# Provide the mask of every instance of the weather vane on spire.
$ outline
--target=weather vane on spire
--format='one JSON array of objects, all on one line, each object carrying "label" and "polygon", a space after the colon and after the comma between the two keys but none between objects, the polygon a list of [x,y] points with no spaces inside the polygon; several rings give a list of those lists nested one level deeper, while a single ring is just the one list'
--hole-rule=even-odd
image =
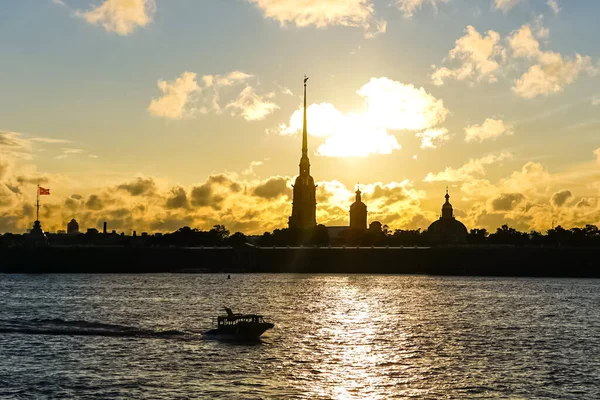
[{"label": "weather vane on spire", "polygon": [[306,83],[309,78],[305,73],[304,75],[304,85],[306,85]]}]

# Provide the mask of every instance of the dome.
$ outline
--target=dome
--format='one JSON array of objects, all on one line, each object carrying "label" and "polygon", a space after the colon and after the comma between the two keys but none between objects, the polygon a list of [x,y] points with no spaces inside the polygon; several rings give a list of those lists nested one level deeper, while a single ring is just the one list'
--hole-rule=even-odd
[{"label": "dome", "polygon": [[455,219],[447,219],[441,218],[438,220],[433,222],[429,227],[427,231],[433,234],[448,235],[467,235],[468,231],[465,225],[461,222]]},{"label": "dome", "polygon": [[453,208],[449,200],[449,195],[446,189],[445,202],[442,207],[442,216],[431,224],[427,230],[427,232],[432,241],[436,242],[453,243],[458,243],[465,242],[468,234],[468,231],[465,225],[461,222],[455,219],[453,212]]}]

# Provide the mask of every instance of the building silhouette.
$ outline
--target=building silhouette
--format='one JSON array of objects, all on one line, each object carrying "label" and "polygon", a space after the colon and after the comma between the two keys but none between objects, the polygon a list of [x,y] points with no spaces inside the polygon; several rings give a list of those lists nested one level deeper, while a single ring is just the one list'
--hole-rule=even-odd
[{"label": "building silhouette", "polygon": [[427,233],[431,241],[435,243],[462,243],[466,242],[468,231],[464,224],[454,218],[453,208],[449,200],[450,197],[446,188],[445,202],[442,207],[442,214],[440,218],[432,223],[427,230]]},{"label": "building silhouette", "polygon": [[72,234],[70,235],[78,234],[79,232],[79,226],[78,222],[74,219],[72,219],[67,225],[67,234]]},{"label": "building silhouette", "polygon": [[303,125],[302,148],[302,154],[299,166],[299,176],[297,177],[293,186],[293,195],[292,214],[289,218],[288,223],[290,229],[304,229],[316,227],[316,186],[313,178],[310,174],[310,162],[308,157],[307,134],[307,116],[306,83],[308,78],[304,77],[304,114]]},{"label": "building silhouette", "polygon": [[357,189],[355,202],[350,206],[350,212],[349,210],[350,218],[350,229],[363,230],[367,230],[367,208],[366,204],[362,202],[360,189]]}]

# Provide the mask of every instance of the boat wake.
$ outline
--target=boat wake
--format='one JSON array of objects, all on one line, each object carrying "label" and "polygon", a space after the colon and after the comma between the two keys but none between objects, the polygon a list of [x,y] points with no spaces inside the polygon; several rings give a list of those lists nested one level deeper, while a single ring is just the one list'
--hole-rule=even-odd
[{"label": "boat wake", "polygon": [[179,338],[184,339],[194,335],[193,333],[176,330],[155,330],[129,326],[77,320],[65,320],[56,318],[54,319],[12,320],[0,320],[0,334],[55,335],[82,336],[130,337],[174,339]]}]

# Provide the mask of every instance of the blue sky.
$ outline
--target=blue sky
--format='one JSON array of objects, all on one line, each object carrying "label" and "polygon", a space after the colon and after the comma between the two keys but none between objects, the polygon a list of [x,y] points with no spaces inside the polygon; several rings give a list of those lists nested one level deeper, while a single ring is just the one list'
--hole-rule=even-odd
[{"label": "blue sky", "polygon": [[[325,190],[320,216],[323,223],[343,223],[356,181],[365,185],[367,200],[372,191],[372,215],[396,227],[424,227],[439,214],[444,187],[450,185],[454,204],[469,227],[514,223],[524,229],[543,229],[554,217],[573,225],[600,220],[596,206],[583,209],[575,205],[598,197],[596,151],[599,147],[600,51],[597,40],[600,3],[594,1],[500,0],[300,0],[296,1],[252,0],[119,0],[7,1],[0,2],[0,132],[20,140],[21,150],[1,146],[8,172],[1,178],[7,186],[24,185],[18,193],[4,189],[3,209],[6,229],[22,229],[30,224],[22,206],[31,202],[31,183],[20,183],[40,178],[53,186],[51,226],[57,229],[74,215],[94,226],[109,211],[87,209],[86,203],[92,195],[113,198],[124,181],[151,180],[156,187],[149,200],[134,196],[123,203],[107,200],[114,208],[134,210],[133,205],[147,204],[145,213],[131,211],[118,227],[128,229],[137,224],[159,231],[163,225],[147,221],[184,221],[203,226],[227,218],[242,229],[259,231],[283,225],[284,217],[256,225],[246,211],[225,203],[220,211],[193,201],[193,188],[215,185],[209,178],[222,174],[252,190],[266,183],[281,190],[269,198],[247,200],[268,215],[286,215],[290,200],[287,195],[289,179],[296,175],[300,141],[292,116],[301,103],[302,75],[309,74],[309,129],[313,174]],[[170,209],[160,206],[176,186],[184,189],[188,208]],[[68,212],[60,211],[72,194],[82,195],[81,204]],[[553,194],[570,191],[569,203],[552,204]],[[387,188],[392,199],[375,197],[376,187]],[[518,200],[505,207],[496,206],[509,195]],[[237,205],[236,194],[223,195]],[[487,55],[486,46],[493,42],[493,50]]]}]

